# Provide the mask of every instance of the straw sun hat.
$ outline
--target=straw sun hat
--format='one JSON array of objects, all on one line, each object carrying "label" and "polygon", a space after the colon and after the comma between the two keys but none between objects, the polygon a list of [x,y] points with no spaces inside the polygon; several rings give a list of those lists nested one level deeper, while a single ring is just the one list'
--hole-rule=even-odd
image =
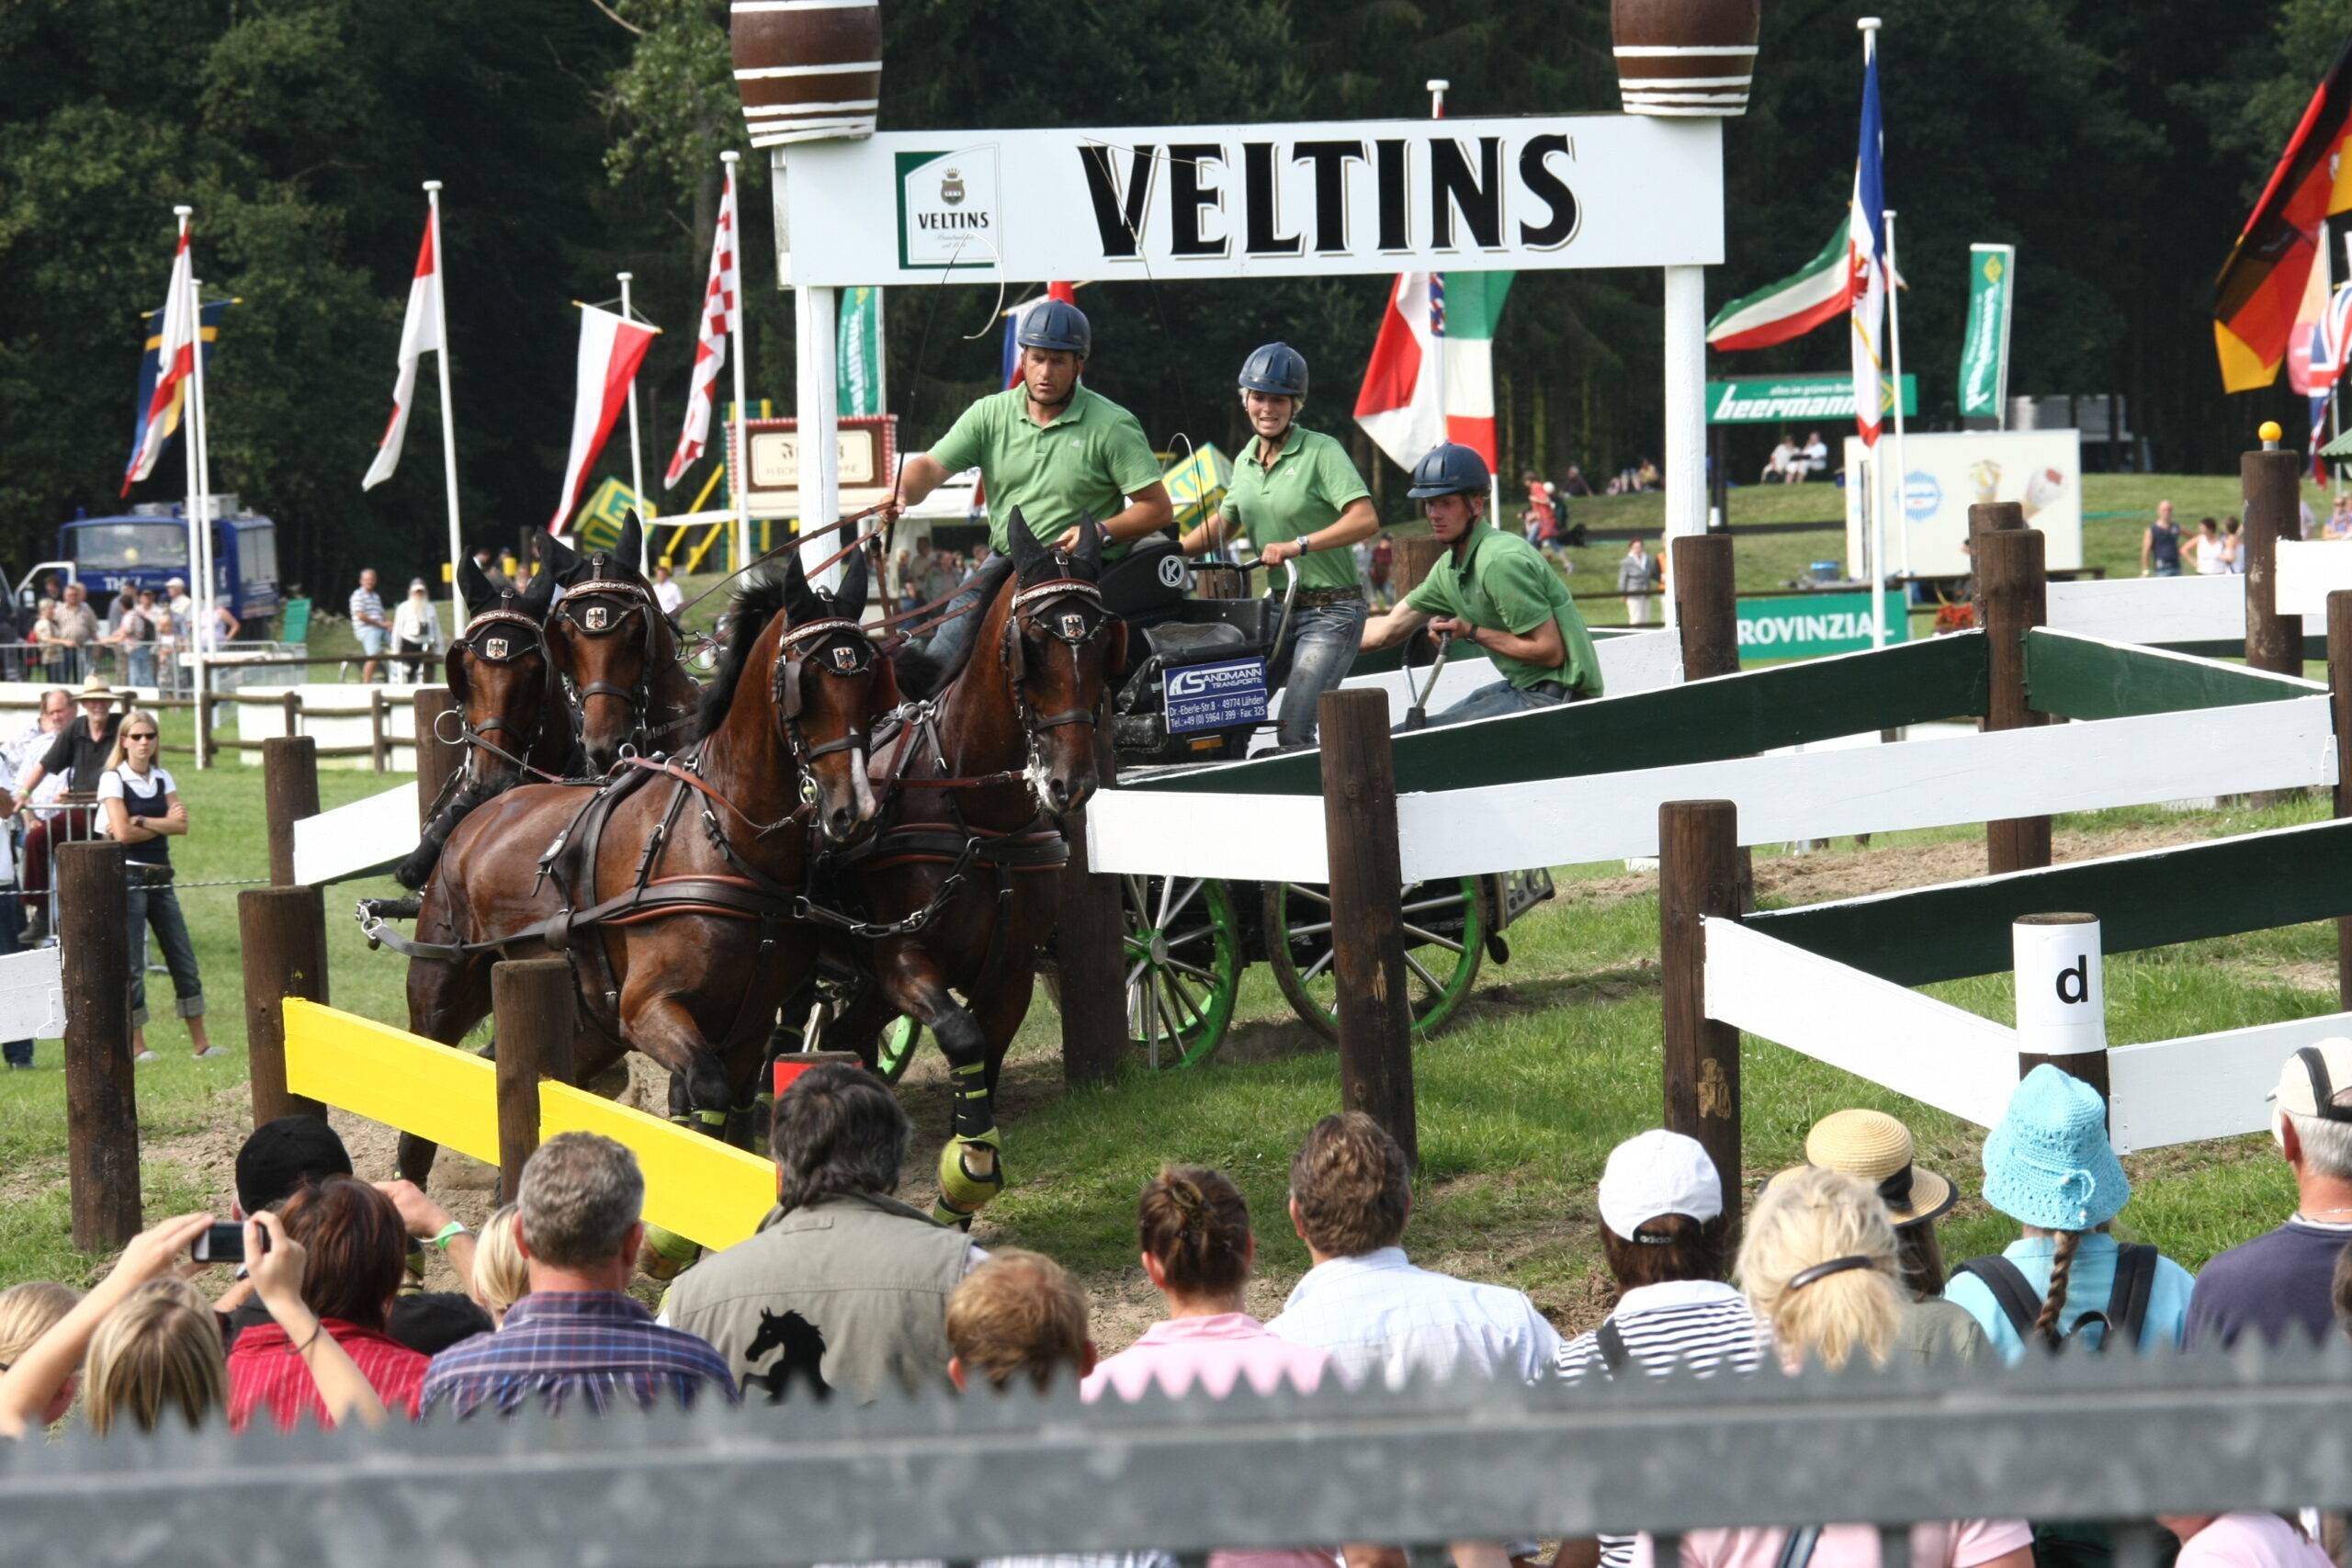
[{"label": "straw sun hat", "polygon": [[1894,1117],[1875,1110],[1849,1109],[1832,1113],[1815,1124],[1804,1144],[1807,1164],[1855,1176],[1877,1189],[1897,1226],[1933,1220],[1953,1207],[1957,1193],[1950,1179],[1915,1166],[1913,1137],[1905,1125]]}]

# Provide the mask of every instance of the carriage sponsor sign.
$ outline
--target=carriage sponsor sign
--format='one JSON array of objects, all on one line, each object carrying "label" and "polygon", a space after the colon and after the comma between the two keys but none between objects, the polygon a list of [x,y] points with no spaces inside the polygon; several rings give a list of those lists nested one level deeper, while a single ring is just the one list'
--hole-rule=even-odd
[{"label": "carriage sponsor sign", "polygon": [[[1743,661],[1810,658],[1865,650],[1871,647],[1872,623],[1867,590],[1849,592],[1738,601],[1736,607],[1738,647]],[[1908,639],[1908,617],[1900,591],[1886,592],[1884,611],[1887,640],[1891,644]]]},{"label": "carriage sponsor sign", "polygon": [[1165,711],[1168,728],[1172,735],[1263,722],[1268,715],[1268,693],[1263,662],[1256,659],[1244,659],[1170,670],[1165,677]]},{"label": "carriage sponsor sign", "polygon": [[1610,115],[1151,128],[896,133],[796,146],[775,154],[780,270],[786,286],[831,287],[998,278],[1017,283],[1066,277],[1155,279],[1394,273],[1404,266],[1523,270],[1719,264],[1724,258],[1721,123]]}]

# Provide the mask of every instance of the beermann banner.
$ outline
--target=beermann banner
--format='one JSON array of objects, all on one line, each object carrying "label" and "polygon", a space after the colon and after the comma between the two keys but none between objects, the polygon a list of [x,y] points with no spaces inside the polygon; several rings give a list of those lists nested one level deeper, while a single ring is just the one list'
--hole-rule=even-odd
[{"label": "beermann banner", "polygon": [[[1706,384],[1707,423],[1717,425],[1792,423],[1809,421],[1841,423],[1854,419],[1855,397],[1851,374],[1843,372],[1828,375],[1757,378]],[[1905,417],[1917,414],[1917,378],[1907,373],[1903,377],[1902,401]]]},{"label": "beermann banner", "polygon": [[1972,245],[1969,308],[1962,356],[1959,389],[1960,412],[1962,417],[2005,420],[2015,247],[1996,244]]},{"label": "beermann banner", "polygon": [[1501,271],[1721,264],[1724,253],[1721,121],[1611,115],[1162,128],[885,133],[862,140],[803,143],[775,152],[780,264],[786,286],[1126,278],[1151,279],[1394,273],[1403,266]]}]

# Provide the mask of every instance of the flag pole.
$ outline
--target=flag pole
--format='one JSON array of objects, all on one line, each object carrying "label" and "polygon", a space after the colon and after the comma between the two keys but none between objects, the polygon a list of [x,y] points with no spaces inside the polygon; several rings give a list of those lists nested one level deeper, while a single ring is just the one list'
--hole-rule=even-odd
[{"label": "flag pole", "polygon": [[444,445],[453,641],[463,633],[466,618],[458,575],[463,556],[450,367],[450,332],[444,285],[447,258],[443,240],[439,197],[444,183],[435,179],[422,183],[428,198],[434,255],[433,281],[434,310],[441,339],[436,356]]},{"label": "flag pole", "polygon": [[1896,533],[1896,558],[1898,573],[1905,580],[1904,597],[1907,606],[1911,569],[1906,502],[1907,468],[1905,463],[1905,423],[1899,303],[1898,268],[1895,247],[1896,209],[1885,209],[1885,234],[1891,366],[1894,387],[1894,524]]},{"label": "flag pole", "polygon": [[[628,389],[627,400],[632,480],[641,521],[650,512],[643,479],[638,402],[635,379],[632,376]],[[620,288],[620,309],[623,320],[635,321],[631,300],[633,272],[622,271],[616,274]],[[641,527],[641,560],[638,563],[639,570],[649,575],[653,551],[650,531]]]},{"label": "flag pole", "polygon": [[[1886,639],[1883,603],[1883,552],[1884,541],[1883,465],[1873,461],[1871,485],[1867,492],[1871,504],[1869,548],[1869,570],[1866,580],[1870,594],[1872,649],[1883,649]],[[1883,24],[1880,17],[1867,17],[1858,19],[1857,26],[1862,36],[1866,73],[1874,58],[1876,35]],[[1889,293],[1893,290],[1890,274]]]},{"label": "flag pole", "polygon": [[735,513],[736,549],[734,566],[741,570],[752,558],[746,490],[748,450],[736,444],[748,442],[745,427],[747,413],[743,324],[747,303],[741,284],[742,260],[740,193],[734,189],[741,152],[730,150],[720,152],[729,195],[733,200],[738,285],[732,317],[734,324],[729,350],[735,408],[735,429],[729,434],[729,443],[720,459],[726,465],[731,454],[729,488]]},{"label": "flag pole", "polygon": [[215,508],[210,488],[205,373],[201,318],[201,282],[194,276],[191,254],[189,290],[193,372],[192,424],[198,484],[199,522],[197,540],[205,591],[195,600],[198,624],[195,694],[199,705],[195,738],[196,762],[199,771],[212,764],[211,749],[207,745],[209,724],[202,722],[202,707],[209,690],[206,654],[218,638],[211,525]]},{"label": "flag pole", "polygon": [[[200,528],[200,482],[195,441],[193,389],[183,400],[180,436],[183,446],[187,491],[185,513],[187,529],[188,576],[193,587],[201,588],[198,543]],[[174,207],[179,238],[185,242],[190,227],[193,207],[181,205]],[[183,639],[197,670],[201,670],[201,659],[193,626],[182,628]],[[202,343],[200,311],[195,325],[196,357],[201,358]],[[200,594],[190,592],[191,618]],[[196,729],[200,746],[204,727],[198,725]],[[164,367],[159,355],[159,376]],[[168,300],[164,316],[168,321]]]}]

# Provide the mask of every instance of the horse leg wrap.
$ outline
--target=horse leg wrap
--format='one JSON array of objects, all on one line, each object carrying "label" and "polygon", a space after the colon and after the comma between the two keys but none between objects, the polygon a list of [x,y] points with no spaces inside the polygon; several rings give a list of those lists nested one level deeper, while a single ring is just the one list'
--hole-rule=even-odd
[{"label": "horse leg wrap", "polygon": [[651,1278],[666,1280],[673,1278],[700,1258],[702,1249],[699,1245],[674,1232],[648,1223],[639,1256],[640,1268]]},{"label": "horse leg wrap", "polygon": [[725,1142],[730,1112],[727,1109],[697,1109],[693,1113],[692,1124],[699,1131]]},{"label": "horse leg wrap", "polygon": [[971,1217],[1002,1190],[1004,1182],[1000,1134],[994,1124],[991,1100],[986,1082],[985,1064],[977,1062],[956,1065],[952,1070],[955,1099],[955,1131],[943,1149],[939,1164],[940,1197],[932,1216],[942,1224],[968,1224]]}]

